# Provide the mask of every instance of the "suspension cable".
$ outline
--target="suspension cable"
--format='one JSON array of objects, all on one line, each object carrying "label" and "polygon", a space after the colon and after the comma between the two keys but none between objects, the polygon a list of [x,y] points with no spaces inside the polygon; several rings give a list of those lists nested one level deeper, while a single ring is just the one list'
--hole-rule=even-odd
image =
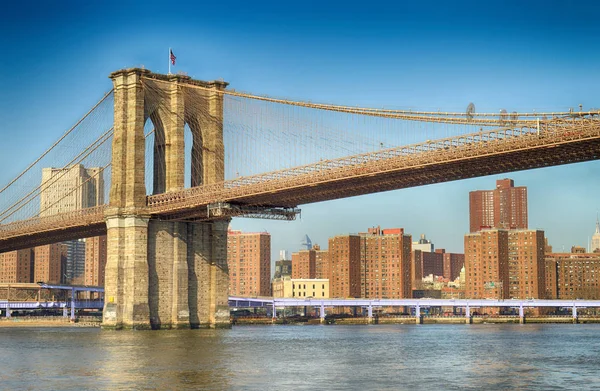
[{"label": "suspension cable", "polygon": [[113,92],[113,88],[102,97],[100,101],[95,104],[91,109],[64,134],[48,149],[37,159],[32,163],[20,174],[9,183],[0,190],[0,194],[3,192],[14,183],[24,175],[36,164],[43,158],[53,149],[66,137],[94,111],[109,95]]}]

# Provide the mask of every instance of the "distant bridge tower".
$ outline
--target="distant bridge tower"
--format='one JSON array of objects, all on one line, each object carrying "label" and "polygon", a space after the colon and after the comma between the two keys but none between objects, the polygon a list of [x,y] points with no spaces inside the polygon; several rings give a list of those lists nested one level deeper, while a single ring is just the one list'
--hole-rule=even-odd
[{"label": "distant bridge tower", "polygon": [[[228,296],[227,235],[228,220],[201,223],[152,220],[146,209],[145,158],[144,125],[149,118],[155,128],[153,194],[182,189],[184,185],[184,127],[187,122],[194,139],[192,150],[192,186],[219,182],[224,180],[223,113],[223,96],[218,92],[226,87],[227,83],[218,81],[208,82],[193,80],[189,76],[155,74],[146,70],[134,68],[117,71],[110,75],[114,86],[114,135],[112,153],[112,177],[109,207],[106,213],[108,257],[107,256],[103,328],[188,328],[229,326]],[[201,86],[206,89],[183,88],[187,85]]]}]

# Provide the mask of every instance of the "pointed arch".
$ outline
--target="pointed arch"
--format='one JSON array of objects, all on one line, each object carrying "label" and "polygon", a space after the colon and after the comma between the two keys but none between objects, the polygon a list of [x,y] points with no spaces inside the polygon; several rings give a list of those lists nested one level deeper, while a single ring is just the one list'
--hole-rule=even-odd
[{"label": "pointed arch", "polygon": [[204,158],[203,154],[204,148],[204,141],[202,135],[201,127],[198,120],[195,118],[188,118],[186,122],[186,128],[189,129],[191,136],[191,145],[186,148],[186,154],[189,149],[189,160],[186,160],[186,171],[189,166],[190,178],[190,187],[195,187],[204,184]]},{"label": "pointed arch", "polygon": [[164,193],[166,190],[166,141],[165,130],[157,111],[145,117],[144,133],[146,137],[146,179],[147,193],[154,194]]}]

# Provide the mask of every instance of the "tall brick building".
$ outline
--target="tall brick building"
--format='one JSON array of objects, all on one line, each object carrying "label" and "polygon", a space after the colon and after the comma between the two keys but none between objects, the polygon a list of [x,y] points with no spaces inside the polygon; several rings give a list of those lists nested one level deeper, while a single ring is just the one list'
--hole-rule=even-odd
[{"label": "tall brick building", "polygon": [[443,252],[443,277],[450,279],[452,281],[456,280],[460,275],[461,270],[464,266],[465,258],[464,254],[453,253],[449,253]]},{"label": "tall brick building", "polygon": [[596,253],[577,254],[571,253],[548,253],[545,259],[546,271],[546,288],[547,298],[552,299],[557,299],[572,300],[579,299],[600,300],[600,254]]},{"label": "tall brick building", "polygon": [[35,261],[34,274],[33,282],[43,282],[53,284],[57,284],[61,283],[62,277],[62,266],[66,257],[65,246],[60,243],[56,244],[53,244],[35,247],[33,252]]},{"label": "tall brick building", "polygon": [[329,279],[329,254],[328,250],[321,250],[319,245],[315,244],[310,250],[301,250],[295,253],[292,253],[292,279]]},{"label": "tall brick building", "polygon": [[357,235],[342,235],[329,238],[329,264],[330,296],[334,298],[358,298],[361,294],[361,266],[360,262],[361,248],[361,238]]},{"label": "tall brick building", "polygon": [[87,238],[85,242],[85,284],[95,286],[104,286],[105,278],[105,269],[107,257],[107,239],[106,235],[95,237]]},{"label": "tall brick building", "polygon": [[467,298],[508,298],[509,291],[508,256],[508,232],[505,230],[485,230],[479,232],[466,235],[464,247],[465,251],[465,294]]},{"label": "tall brick building", "polygon": [[387,299],[410,298],[412,294],[411,261],[412,236],[404,233],[403,228],[383,229],[375,227],[369,229],[367,233],[360,234],[361,244],[361,297],[370,298],[383,298]]},{"label": "tall brick building", "polygon": [[465,264],[466,298],[501,298],[505,299],[516,298],[524,299],[529,298],[546,298],[546,274],[544,256],[545,239],[543,231],[535,230],[515,230],[489,229],[465,235]]},{"label": "tall brick building", "polygon": [[496,189],[492,190],[481,190],[469,192],[470,232],[476,232],[482,229],[498,228],[499,229],[528,229],[527,194],[527,187],[514,187],[514,181],[510,179],[502,179],[496,181]]},{"label": "tall brick building", "polygon": [[544,253],[545,245],[544,232],[539,230],[510,230],[508,233],[509,253],[508,251],[509,271],[509,298],[546,298],[546,292],[545,251]]},{"label": "tall brick building", "polygon": [[325,272],[330,277],[330,297],[343,297],[388,298],[410,298],[412,291],[411,252],[412,240],[411,235],[405,234],[403,228],[385,229],[375,227],[369,229],[367,233],[361,233],[357,235],[342,235],[329,238],[329,252],[316,250],[317,278],[327,278]]},{"label": "tall brick building", "polygon": [[411,252],[411,281],[412,289],[420,289],[423,276],[423,259],[422,255],[423,251],[418,249]]},{"label": "tall brick building", "polygon": [[271,283],[270,279],[271,275],[270,259],[271,255],[271,238],[270,234],[265,232],[257,233],[243,233],[240,231],[229,231],[227,239],[227,258],[229,273],[229,294],[233,296],[271,296]]},{"label": "tall brick building", "polygon": [[321,250],[320,245],[314,245],[313,248],[315,251],[315,278],[320,279],[330,279],[329,254],[329,250]]},{"label": "tall brick building", "polygon": [[298,252],[292,254],[292,279],[312,279],[316,278],[316,252],[313,248],[309,250],[301,250]]},{"label": "tall brick building", "polygon": [[33,262],[34,258],[32,249],[23,249],[0,254],[0,283],[30,283],[34,277],[34,266]]}]

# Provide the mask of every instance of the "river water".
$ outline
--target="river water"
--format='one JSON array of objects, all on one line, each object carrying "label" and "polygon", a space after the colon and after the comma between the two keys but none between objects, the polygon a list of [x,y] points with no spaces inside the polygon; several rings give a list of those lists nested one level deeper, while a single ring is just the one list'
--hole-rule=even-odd
[{"label": "river water", "polygon": [[0,389],[13,390],[351,390],[420,390],[507,389],[564,390],[600,389],[600,325],[497,325],[478,325],[261,326],[239,326],[226,330],[149,331],[105,331],[81,328],[0,328]]}]

